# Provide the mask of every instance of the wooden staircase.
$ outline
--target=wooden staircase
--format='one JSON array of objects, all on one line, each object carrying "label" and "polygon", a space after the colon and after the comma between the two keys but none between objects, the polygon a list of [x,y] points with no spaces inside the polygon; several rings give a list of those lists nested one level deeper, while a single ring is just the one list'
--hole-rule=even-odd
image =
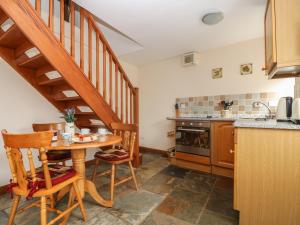
[{"label": "wooden staircase", "polygon": [[[93,15],[70,0],[35,0],[34,6],[27,0],[0,0],[0,56],[61,112],[67,108],[72,107],[76,108],[76,124],[79,128],[86,127],[93,129],[103,126],[109,127],[112,122],[139,124],[138,99],[138,89],[134,88],[113,51],[94,20]],[[139,166],[139,143],[137,143],[135,153],[135,165]],[[59,15],[54,13],[59,5]],[[46,10],[41,7],[47,5]]]}]

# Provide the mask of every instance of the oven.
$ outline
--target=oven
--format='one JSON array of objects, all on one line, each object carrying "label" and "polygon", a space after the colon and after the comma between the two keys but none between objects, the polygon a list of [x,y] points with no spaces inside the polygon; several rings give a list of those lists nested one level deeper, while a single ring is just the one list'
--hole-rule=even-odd
[{"label": "oven", "polygon": [[210,121],[176,121],[176,143],[175,148],[176,152],[180,152],[197,155],[205,156],[209,157],[211,153],[210,146],[211,145],[210,140],[210,125],[211,127]]}]

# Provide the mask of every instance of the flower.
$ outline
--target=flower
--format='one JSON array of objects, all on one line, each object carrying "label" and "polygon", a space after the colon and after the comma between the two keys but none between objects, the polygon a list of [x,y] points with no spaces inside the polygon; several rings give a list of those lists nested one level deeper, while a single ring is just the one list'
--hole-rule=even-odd
[{"label": "flower", "polygon": [[65,115],[61,118],[64,118],[67,123],[71,123],[75,121],[76,120],[75,115],[75,108],[68,108],[64,110],[63,115]]}]

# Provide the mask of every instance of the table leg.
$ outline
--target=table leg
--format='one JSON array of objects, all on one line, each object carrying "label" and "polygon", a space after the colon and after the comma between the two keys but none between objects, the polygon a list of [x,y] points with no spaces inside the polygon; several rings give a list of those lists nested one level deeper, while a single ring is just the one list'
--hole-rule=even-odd
[{"label": "table leg", "polygon": [[100,194],[98,193],[95,185],[92,181],[88,180],[86,180],[85,171],[85,165],[86,149],[77,149],[71,151],[73,164],[73,168],[76,170],[80,177],[80,178],[77,183],[82,199],[84,196],[85,192],[88,192],[93,199],[99,204],[105,207],[112,207],[112,201],[108,200],[104,200]]},{"label": "table leg", "polygon": [[86,153],[86,149],[76,149],[71,151],[72,160],[73,164],[73,168],[76,170],[79,175],[80,178],[77,183],[80,193],[83,199],[85,192],[85,163]]}]

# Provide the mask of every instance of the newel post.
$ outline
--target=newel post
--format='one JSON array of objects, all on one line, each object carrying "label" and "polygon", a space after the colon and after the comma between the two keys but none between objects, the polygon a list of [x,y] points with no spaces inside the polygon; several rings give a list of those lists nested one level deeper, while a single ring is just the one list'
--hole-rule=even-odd
[{"label": "newel post", "polygon": [[134,124],[138,125],[137,126],[137,134],[135,148],[134,155],[134,159],[133,163],[134,167],[139,167],[141,162],[140,161],[140,156],[139,158],[140,153],[139,148],[139,90],[138,88],[134,88]]}]

